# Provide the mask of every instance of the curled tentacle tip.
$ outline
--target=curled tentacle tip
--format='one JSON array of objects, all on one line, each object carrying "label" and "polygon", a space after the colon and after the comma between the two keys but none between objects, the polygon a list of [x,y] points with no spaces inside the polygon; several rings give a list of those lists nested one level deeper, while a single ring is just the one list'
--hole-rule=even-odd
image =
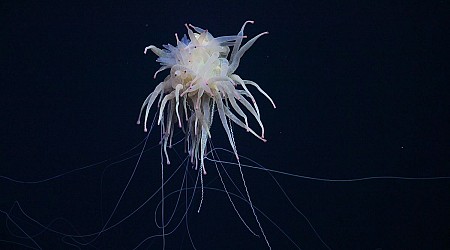
[{"label": "curled tentacle tip", "polygon": [[136,124],[139,125],[140,125],[140,120],[137,120]]}]

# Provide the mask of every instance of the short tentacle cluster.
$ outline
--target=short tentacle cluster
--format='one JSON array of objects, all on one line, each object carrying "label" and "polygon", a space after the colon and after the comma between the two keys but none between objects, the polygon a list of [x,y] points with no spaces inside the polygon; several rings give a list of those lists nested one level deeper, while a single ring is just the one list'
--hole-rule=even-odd
[{"label": "short tentacle cluster", "polygon": [[[259,37],[269,33],[264,31],[241,46],[244,37],[244,29],[247,24],[254,21],[247,21],[243,25],[239,33],[234,36],[213,37],[207,30],[191,25],[186,25],[188,36],[184,35],[180,41],[176,33],[176,46],[170,45],[163,45],[164,49],[160,49],[152,45],[145,48],[144,53],[150,50],[158,56],[157,62],[162,66],[155,74],[154,78],[160,72],[166,69],[170,69],[170,73],[148,96],[143,103],[138,120],[138,125],[145,108],[144,123],[144,130],[147,131],[147,122],[150,109],[157,99],[159,111],[158,124],[162,126],[163,135],[161,143],[168,163],[170,163],[166,148],[171,146],[175,123],[185,132],[185,139],[187,150],[196,169],[200,166],[200,170],[206,173],[203,161],[205,154],[207,142],[211,135],[210,130],[216,108],[236,157],[238,157],[231,126],[232,122],[242,127],[264,142],[264,127],[260,117],[260,112],[254,97],[249,90],[250,85],[267,97],[275,108],[275,105],[272,100],[255,82],[241,79],[235,72],[239,65],[240,59]],[[257,134],[254,130],[249,127],[247,115],[244,110],[248,112],[255,118],[261,129],[261,134]]]}]

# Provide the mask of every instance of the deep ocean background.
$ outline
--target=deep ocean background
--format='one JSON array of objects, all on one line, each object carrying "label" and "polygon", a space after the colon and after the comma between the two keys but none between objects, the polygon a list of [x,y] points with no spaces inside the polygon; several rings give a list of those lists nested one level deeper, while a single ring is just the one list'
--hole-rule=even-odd
[{"label": "deep ocean background", "polygon": [[[184,34],[186,22],[208,29],[215,36],[236,34],[245,20],[254,20],[255,24],[246,26],[249,38],[268,30],[270,35],[261,37],[243,58],[237,73],[244,79],[255,80],[278,104],[275,110],[262,95],[254,91],[261,111],[268,141],[263,143],[238,127],[234,129],[238,151],[268,168],[304,176],[333,179],[348,179],[375,176],[425,177],[450,176],[450,74],[449,1],[292,1],[146,1],[131,3],[109,3],[46,1],[3,1],[0,5],[0,78],[0,175],[23,181],[42,180],[110,158],[124,159],[120,154],[137,145],[146,135],[135,122],[142,102],[166,73],[162,72],[155,81],[152,76],[159,66],[154,55],[143,55],[145,46],[174,43],[174,33]],[[274,174],[294,204],[309,220],[330,249],[450,249],[450,180],[414,180],[382,179],[353,182],[324,182]],[[69,238],[44,230],[20,213],[17,203],[31,217],[44,225],[69,234],[76,230],[83,234],[99,231],[112,210],[129,178],[137,158],[109,166],[104,164],[65,175],[37,184],[20,184],[0,177],[0,210],[9,214],[44,249],[74,249]],[[189,230],[196,249],[268,249],[263,239],[253,236],[240,221],[224,193],[206,190],[201,213],[196,212],[199,202],[195,199],[189,213]],[[255,206],[261,209],[302,249],[321,249],[325,248],[304,218],[294,210],[271,177],[264,171],[244,168],[248,188]],[[159,195],[127,220],[81,249],[133,249],[147,237],[162,232],[155,226],[154,211],[160,199]],[[160,153],[158,145],[159,131],[155,129],[147,145],[156,147],[146,152],[113,220],[117,222],[144,202],[161,184]],[[37,247],[19,231],[2,212],[0,216],[0,249],[28,249]],[[297,249],[271,222],[259,213],[260,220],[273,249]],[[193,249],[184,223],[166,239],[166,249]],[[228,145],[225,133],[216,116],[212,141],[219,147]],[[235,199],[237,205],[252,229],[259,230],[247,205]],[[209,163],[205,184],[221,188],[214,166]],[[161,237],[143,242],[138,249],[162,249]],[[229,165],[229,174],[237,183],[241,179],[238,170]],[[176,195],[165,201],[167,212],[175,205]],[[174,191],[181,186],[181,178],[166,185]],[[167,176],[177,165],[175,160],[167,169]],[[171,157],[177,158],[175,151],[170,151]],[[176,149],[182,158],[183,148]]]}]

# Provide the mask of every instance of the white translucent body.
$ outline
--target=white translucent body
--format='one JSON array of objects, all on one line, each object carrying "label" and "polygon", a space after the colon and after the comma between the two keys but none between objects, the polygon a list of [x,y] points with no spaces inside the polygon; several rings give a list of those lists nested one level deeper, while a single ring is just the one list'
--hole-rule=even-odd
[{"label": "white translucent body", "polygon": [[[213,37],[208,31],[191,25],[186,25],[188,32],[188,39],[185,35],[181,40],[176,36],[177,46],[165,45],[163,50],[152,45],[145,48],[145,54],[149,49],[158,56],[157,62],[161,63],[161,67],[155,74],[155,78],[158,73],[166,69],[170,69],[169,75],[160,83],[156,86],[143,103],[140,114],[144,112],[144,130],[147,131],[148,116],[151,107],[157,99],[159,111],[158,124],[162,126],[162,146],[168,163],[170,163],[166,148],[171,145],[175,123],[185,132],[185,140],[190,158],[196,169],[200,166],[200,170],[206,175],[204,163],[207,142],[211,136],[210,130],[216,108],[222,124],[228,137],[230,144],[236,157],[238,156],[231,127],[231,122],[241,126],[258,138],[264,141],[264,128],[260,116],[260,112],[253,96],[249,90],[248,86],[254,87],[265,96],[275,105],[270,97],[253,81],[243,80],[233,72],[238,68],[241,58],[257,39],[268,32],[263,32],[251,39],[241,47],[242,40],[247,37],[243,34],[246,23],[253,23],[253,21],[246,21],[236,36]],[[249,127],[247,113],[249,113],[255,118],[261,129],[260,135]],[[141,115],[137,121],[140,123]]]}]

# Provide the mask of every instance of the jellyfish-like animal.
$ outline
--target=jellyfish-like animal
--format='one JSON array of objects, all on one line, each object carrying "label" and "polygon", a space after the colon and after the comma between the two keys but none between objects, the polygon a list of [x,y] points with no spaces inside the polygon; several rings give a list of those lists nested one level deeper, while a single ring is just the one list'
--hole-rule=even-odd
[{"label": "jellyfish-like animal", "polygon": [[[234,136],[230,124],[235,123],[264,142],[264,129],[257,103],[249,88],[253,87],[267,97],[275,108],[273,100],[254,81],[244,80],[239,76],[235,72],[243,55],[254,43],[258,38],[269,33],[264,32],[257,35],[241,46],[244,37],[244,29],[247,24],[254,21],[247,21],[243,25],[239,33],[233,36],[214,37],[205,29],[185,24],[189,36],[184,35],[180,41],[176,33],[176,46],[170,45],[163,45],[164,49],[160,49],[152,45],[145,48],[144,53],[150,50],[158,56],[156,61],[160,63],[161,67],[153,76],[166,69],[170,69],[170,73],[148,96],[143,103],[137,123],[141,122],[141,116],[145,108],[144,123],[144,130],[147,131],[147,122],[150,109],[157,99],[159,111],[158,124],[162,126],[162,147],[168,164],[170,164],[167,148],[171,146],[175,123],[185,132],[185,144],[193,166],[206,174],[204,159],[207,143],[211,136],[210,130],[215,112],[217,110],[222,124],[228,137],[229,142],[236,157],[238,159]],[[249,125],[246,113],[250,113],[256,120],[260,127],[262,134],[257,134]]]}]

